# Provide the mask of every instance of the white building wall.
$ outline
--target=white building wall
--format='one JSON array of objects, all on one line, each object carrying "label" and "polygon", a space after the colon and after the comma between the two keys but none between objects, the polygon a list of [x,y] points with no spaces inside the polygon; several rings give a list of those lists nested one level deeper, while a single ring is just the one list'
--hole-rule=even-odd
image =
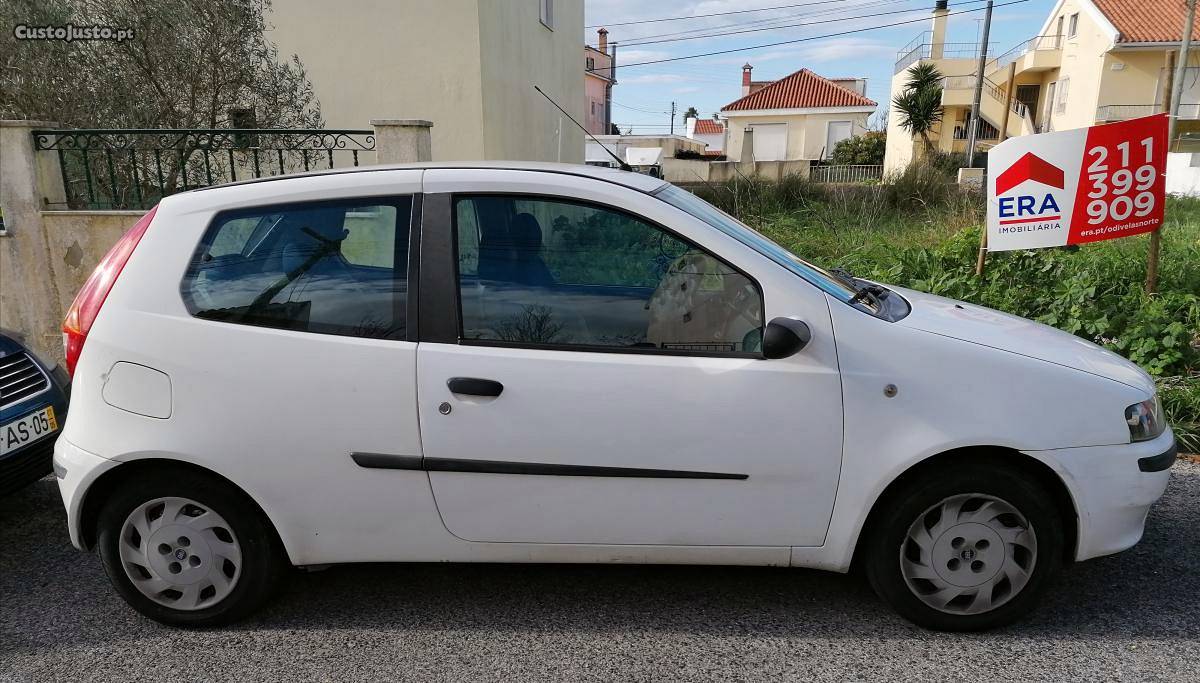
[{"label": "white building wall", "polygon": [[1200,196],[1200,153],[1172,153],[1167,155],[1166,184],[1166,191],[1170,194],[1193,196]]},{"label": "white building wall", "polygon": [[692,138],[706,144],[706,151],[723,151],[724,141],[724,133],[718,134],[693,134]]},{"label": "white building wall", "polygon": [[532,88],[536,83],[577,119],[583,116],[584,67],[580,58],[584,0],[554,0],[554,30],[540,24],[538,1],[496,2],[489,0],[360,0],[352,6],[326,0],[274,0],[268,20],[268,38],[277,44],[282,59],[296,53],[306,67],[328,128],[369,128],[371,119],[426,119],[435,123],[431,131],[433,160],[509,159],[582,162],[584,136],[568,121],[559,125],[560,114]]}]

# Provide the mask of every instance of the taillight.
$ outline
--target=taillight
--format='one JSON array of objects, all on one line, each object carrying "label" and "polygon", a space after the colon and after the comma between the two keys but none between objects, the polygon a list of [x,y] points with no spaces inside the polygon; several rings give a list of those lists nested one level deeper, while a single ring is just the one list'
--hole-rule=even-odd
[{"label": "taillight", "polygon": [[142,237],[150,225],[157,210],[156,205],[132,226],[106,254],[80,290],[68,310],[63,326],[63,339],[67,370],[73,375],[88,333],[112,287]]}]

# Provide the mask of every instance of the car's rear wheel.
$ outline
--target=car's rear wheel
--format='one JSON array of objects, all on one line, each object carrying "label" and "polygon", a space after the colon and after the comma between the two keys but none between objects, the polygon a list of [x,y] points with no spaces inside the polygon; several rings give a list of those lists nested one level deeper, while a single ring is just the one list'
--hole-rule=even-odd
[{"label": "car's rear wheel", "polygon": [[141,613],[162,623],[181,626],[213,626],[231,622],[248,614],[267,600],[282,579],[283,559],[274,532],[259,510],[237,491],[214,477],[188,472],[161,472],[142,477],[116,490],[100,511],[98,544],[105,571],[121,596]]},{"label": "car's rear wheel", "polygon": [[1030,612],[1061,565],[1063,550],[1063,522],[1050,494],[1040,484],[1016,470],[992,464],[972,463],[917,480],[889,499],[889,509],[866,538],[866,573],[875,591],[901,615],[926,628],[955,631],[981,630],[1006,625]]}]

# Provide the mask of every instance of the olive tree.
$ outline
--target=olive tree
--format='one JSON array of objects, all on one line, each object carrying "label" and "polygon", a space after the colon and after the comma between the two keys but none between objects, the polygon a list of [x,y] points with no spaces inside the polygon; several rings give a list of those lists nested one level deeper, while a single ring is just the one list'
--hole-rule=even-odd
[{"label": "olive tree", "polygon": [[[267,36],[267,0],[7,0],[0,2],[0,16],[6,29],[0,33],[0,118],[51,120],[69,128],[138,129],[321,128],[324,123],[313,87],[298,56],[282,57]],[[103,205],[118,209],[136,206],[141,198],[228,178],[227,171],[235,163],[234,154],[216,155],[206,150],[220,145],[214,137],[179,136],[154,139],[155,151],[138,152],[140,143],[125,135],[115,165],[112,156],[82,150],[64,157],[69,197],[80,198],[83,185]],[[132,40],[19,40],[14,27],[19,26],[102,26],[133,31]]]},{"label": "olive tree", "polygon": [[[74,127],[133,128],[213,128],[229,126],[230,110],[252,110],[257,127],[321,127],[320,107],[299,57],[282,58],[266,36],[268,0],[7,0],[0,4],[0,17],[5,28],[0,34],[0,117],[51,120]],[[34,26],[73,24],[77,26],[100,25],[134,30],[134,39],[120,42],[108,40],[71,41],[17,40],[12,29],[19,24]]]}]

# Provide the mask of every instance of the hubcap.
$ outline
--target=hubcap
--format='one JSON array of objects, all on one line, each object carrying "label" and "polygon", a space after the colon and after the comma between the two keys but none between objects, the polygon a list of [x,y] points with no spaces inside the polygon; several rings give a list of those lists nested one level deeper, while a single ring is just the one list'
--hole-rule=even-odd
[{"label": "hubcap", "polygon": [[971,493],[950,497],[926,510],[912,524],[900,549],[900,567],[907,586],[923,603],[940,611],[953,614],[978,614],[997,608],[1015,597],[1026,585],[1034,569],[1038,545],[1034,531],[1025,518],[1013,505],[999,498],[985,494]]},{"label": "hubcap", "polygon": [[136,508],[125,520],[120,537],[119,552],[126,575],[142,594],[159,604],[179,610],[197,610],[217,604],[232,591],[241,574],[242,556],[240,545],[227,522],[214,511],[193,500],[177,497],[166,497],[149,501]]}]

